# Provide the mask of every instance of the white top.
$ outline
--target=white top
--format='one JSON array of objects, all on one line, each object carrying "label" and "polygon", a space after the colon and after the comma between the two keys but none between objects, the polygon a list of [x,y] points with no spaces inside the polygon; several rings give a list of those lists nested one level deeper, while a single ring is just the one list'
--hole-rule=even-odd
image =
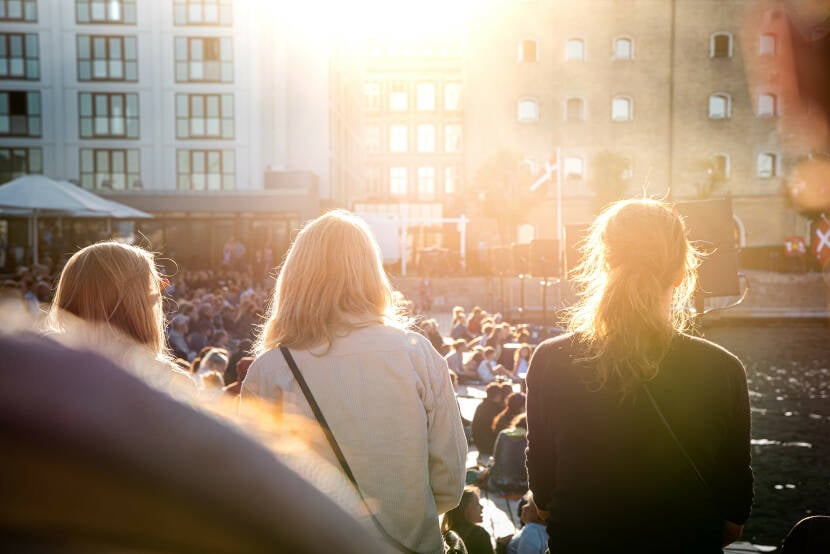
[{"label": "white top", "polygon": [[[444,552],[437,516],[458,505],[464,487],[467,445],[446,362],[422,335],[378,324],[373,324],[335,339],[329,351],[316,356],[308,351],[292,350],[293,356],[346,458],[365,497],[377,502],[377,517],[387,532],[412,550],[423,553]],[[252,396],[270,400],[284,394],[283,413],[298,414],[316,421],[278,348],[260,355],[249,368],[241,390],[242,403]],[[336,468],[340,467],[336,457],[329,447],[322,453]]]},{"label": "white top", "polygon": [[545,554],[548,544],[548,535],[544,525],[537,523],[528,523],[514,535],[507,545],[507,554]]}]

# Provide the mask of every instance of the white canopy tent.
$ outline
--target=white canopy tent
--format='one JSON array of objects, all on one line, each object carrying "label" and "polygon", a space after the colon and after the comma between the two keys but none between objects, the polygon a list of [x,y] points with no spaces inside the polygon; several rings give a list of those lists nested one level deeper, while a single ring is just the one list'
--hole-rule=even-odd
[{"label": "white canopy tent", "polygon": [[59,182],[40,175],[27,175],[11,181],[0,187],[0,215],[28,215],[30,219],[30,239],[33,255],[33,262],[38,264],[38,236],[37,221],[39,216],[52,215],[75,217],[91,217],[107,219],[128,219],[151,218],[151,215],[116,202],[105,199],[65,181]]}]

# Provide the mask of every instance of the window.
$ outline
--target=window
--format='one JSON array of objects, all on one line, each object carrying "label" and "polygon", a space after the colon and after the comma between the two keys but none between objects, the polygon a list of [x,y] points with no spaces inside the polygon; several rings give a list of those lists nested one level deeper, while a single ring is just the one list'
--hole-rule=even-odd
[{"label": "window", "polygon": [[231,150],[177,150],[177,190],[208,191],[231,190],[235,189],[235,152]]},{"label": "window", "polygon": [[36,22],[38,20],[37,13],[37,0],[0,0],[0,21]]},{"label": "window", "polygon": [[633,40],[626,37],[621,37],[614,40],[612,58],[618,60],[629,60],[633,59],[634,52],[633,49]]},{"label": "window", "polygon": [[711,94],[709,98],[709,119],[726,119],[731,117],[731,96],[724,93]]},{"label": "window", "polygon": [[368,82],[364,84],[365,105],[366,111],[378,111],[381,107],[381,93],[380,84],[376,82]]},{"label": "window", "polygon": [[420,111],[431,111],[435,110],[435,85],[432,83],[419,83],[417,86],[417,109]]},{"label": "window", "polygon": [[759,94],[757,102],[757,117],[773,117],[778,115],[777,108],[777,97],[772,94]]},{"label": "window", "polygon": [[633,119],[633,102],[631,98],[619,96],[612,99],[612,104],[611,117],[613,121],[629,121]]},{"label": "window", "polygon": [[233,82],[233,68],[232,39],[228,37],[201,38],[197,37],[177,37],[175,40],[176,82]]},{"label": "window", "polygon": [[231,0],[174,0],[174,25],[215,25],[228,26],[232,25],[232,4]]},{"label": "window", "polygon": [[105,81],[134,81],[138,80],[136,37],[119,36],[78,35],[77,40],[77,61],[78,81],[100,80]]},{"label": "window", "polygon": [[778,176],[779,172],[778,154],[766,152],[758,155],[757,162],[757,176],[763,178],[770,178]]},{"label": "window", "polygon": [[404,125],[390,125],[390,152],[397,153],[405,153],[407,150],[408,128]]},{"label": "window", "polygon": [[394,82],[390,84],[389,101],[389,109],[393,111],[406,111],[408,107],[406,85],[404,82]]},{"label": "window", "polygon": [[42,174],[42,149],[36,148],[0,147],[0,183],[5,183],[13,179],[29,174]]},{"label": "window", "polygon": [[126,24],[136,24],[136,0],[76,0],[76,19],[77,23]]},{"label": "window", "polygon": [[712,173],[713,177],[719,180],[729,179],[731,175],[731,167],[729,155],[718,154],[713,156]]},{"label": "window", "polygon": [[461,175],[460,168],[455,166],[445,167],[444,190],[445,194],[457,194],[461,193]]},{"label": "window", "polygon": [[40,76],[39,71],[39,43],[37,34],[0,34],[0,79],[13,79],[38,80]]},{"label": "window", "polygon": [[382,187],[382,172],[380,167],[368,167],[366,170],[366,191],[369,196],[382,196],[383,192]]},{"label": "window", "polygon": [[774,34],[761,34],[759,38],[759,56],[773,56],[777,54],[778,46],[777,36]]},{"label": "window", "polygon": [[430,153],[435,151],[435,126],[431,124],[423,124],[417,126],[417,140],[418,152]]},{"label": "window", "polygon": [[80,149],[80,183],[82,187],[90,189],[109,188],[116,190],[124,190],[132,188],[138,188],[140,180],[140,151],[136,149]]},{"label": "window", "polygon": [[444,132],[445,144],[445,152],[452,153],[462,152],[462,127],[458,124],[449,124],[445,126]]},{"label": "window", "polygon": [[710,40],[710,57],[715,58],[731,58],[732,54],[732,34],[723,32],[711,35]]},{"label": "window", "polygon": [[538,62],[538,42],[535,40],[523,40],[519,43],[518,56],[518,62]]},{"label": "window", "polygon": [[195,138],[211,138],[234,139],[234,98],[232,94],[176,94],[176,137],[180,139]]},{"label": "window", "polygon": [[629,179],[633,178],[634,173],[633,168],[633,161],[630,157],[625,159],[626,164],[623,170],[622,175],[622,179]]},{"label": "window", "polygon": [[80,138],[120,138],[135,139],[139,138],[139,117],[138,94],[98,93],[82,93],[79,96]]},{"label": "window", "polygon": [[444,109],[447,111],[458,111],[461,107],[461,83],[446,83],[444,87]]},{"label": "window", "polygon": [[431,167],[420,167],[418,170],[418,180],[417,189],[419,198],[430,199],[435,197],[435,168]]},{"label": "window", "polygon": [[566,179],[582,179],[583,175],[583,162],[581,157],[565,157],[563,165],[564,173]]},{"label": "window", "polygon": [[390,193],[393,195],[406,195],[407,191],[407,168],[403,167],[390,167]]},{"label": "window", "polygon": [[566,121],[581,121],[584,117],[583,106],[584,104],[582,99],[578,98],[569,98],[566,102]]},{"label": "window", "polygon": [[533,99],[522,99],[518,101],[517,116],[518,121],[523,122],[528,122],[537,121],[539,118],[539,105],[537,100]]},{"label": "window", "polygon": [[41,137],[41,101],[39,92],[16,91],[0,91],[0,136]]},{"label": "window", "polygon": [[569,39],[566,43],[565,56],[568,61],[584,61],[586,57],[585,54],[585,42],[581,39]]},{"label": "window", "polygon": [[366,125],[366,151],[373,153],[381,152],[381,127],[377,125]]}]

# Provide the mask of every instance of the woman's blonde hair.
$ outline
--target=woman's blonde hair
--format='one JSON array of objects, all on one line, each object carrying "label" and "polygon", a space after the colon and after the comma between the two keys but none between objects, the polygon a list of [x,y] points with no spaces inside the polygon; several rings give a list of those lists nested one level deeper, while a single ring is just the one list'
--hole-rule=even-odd
[{"label": "woman's blonde hair", "polygon": [[106,241],[90,245],[78,251],[69,259],[61,273],[48,317],[48,324],[55,332],[64,330],[67,312],[85,321],[106,326],[147,347],[158,357],[163,357],[166,353],[164,330],[164,318],[161,299],[161,278],[156,268],[153,254],[139,247],[112,241]]},{"label": "woman's blonde hair", "polygon": [[354,329],[374,323],[405,325],[383,266],[380,250],[367,225],[363,220],[343,210],[335,210],[327,213],[308,223],[299,233],[288,252],[277,279],[267,321],[261,330],[255,345],[257,355],[281,345],[301,349],[323,346],[328,348],[335,337]]},{"label": "woman's blonde hair", "polygon": [[[688,329],[689,319],[686,307],[695,289],[700,254],[689,242],[683,220],[672,206],[656,200],[638,199],[616,202],[605,209],[595,221],[582,245],[583,260],[573,275],[577,284],[578,301],[568,312],[568,327],[584,349],[580,362],[588,362],[595,368],[594,385],[600,389],[610,381],[619,388],[624,396],[657,375],[661,361],[668,349],[675,333]],[[671,306],[666,305],[667,294],[672,287]]]}]

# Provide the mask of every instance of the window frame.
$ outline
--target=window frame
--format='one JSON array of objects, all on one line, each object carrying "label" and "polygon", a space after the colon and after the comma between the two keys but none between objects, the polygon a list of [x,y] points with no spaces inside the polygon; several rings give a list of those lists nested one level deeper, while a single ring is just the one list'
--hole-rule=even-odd
[{"label": "window frame", "polygon": [[[434,81],[420,81],[416,83],[415,88],[416,111],[421,112],[432,112],[436,111],[437,103],[437,88]],[[431,95],[431,107],[422,107],[422,98],[421,93],[422,87],[431,87],[432,90]],[[429,105],[429,102],[425,103]]]},{"label": "window frame", "polygon": [[[402,123],[394,123],[389,126],[389,152],[395,154],[405,154],[409,152],[409,126]],[[401,129],[404,133],[400,133]]]},{"label": "window frame", "polygon": [[730,180],[732,175],[731,174],[731,155],[724,153],[720,152],[712,155],[711,157],[713,164],[717,164],[717,160],[723,159],[724,161],[723,167],[724,167],[723,175],[719,176],[724,180]]},{"label": "window frame", "polygon": [[[388,88],[388,108],[390,112],[404,113],[409,111],[410,107],[409,96],[409,88],[406,81],[399,80],[390,82]],[[396,107],[395,98],[402,98],[403,102],[400,107]],[[399,97],[395,95],[400,95]]]},{"label": "window frame", "polygon": [[[779,114],[779,96],[770,92],[762,92],[757,95],[756,102],[756,117],[763,118],[776,118]],[[762,100],[767,98],[771,99],[771,111],[762,111]]]},{"label": "window frame", "polygon": [[[416,173],[417,180],[416,183],[416,190],[418,198],[426,200],[434,199],[436,197],[437,189],[437,174],[435,166],[418,166]],[[426,182],[431,184],[431,190],[424,190],[423,186],[426,178]],[[426,175],[427,171],[431,172],[431,175]]]},{"label": "window frame", "polygon": [[[464,136],[463,127],[460,123],[445,123],[443,128],[444,134],[444,152],[454,154],[463,152],[464,148],[463,139]],[[450,148],[451,133],[448,130],[458,128],[457,148]]]},{"label": "window frame", "polygon": [[[709,95],[707,99],[707,109],[708,119],[715,121],[732,119],[732,98],[731,94],[724,92],[714,92]],[[720,98],[725,100],[726,107],[725,114],[721,117],[712,115],[712,98]]]},{"label": "window frame", "polygon": [[[137,25],[137,4],[136,0],[103,0],[103,3],[108,4],[111,2],[119,2],[121,11],[122,18],[118,20],[111,19],[97,20],[92,19],[92,5],[99,0],[75,0],[75,21],[77,25]],[[88,20],[81,20],[81,11],[82,5],[87,6],[88,12]],[[131,13],[132,19],[128,21],[125,16],[127,12],[126,6],[131,6]],[[107,4],[104,11],[109,12]]]},{"label": "window frame", "polygon": [[[11,80],[40,81],[40,58],[39,33],[20,33],[12,32],[10,33],[0,33],[0,40],[3,44],[6,54],[4,58],[0,58],[6,60],[7,76],[0,75],[0,80]],[[16,59],[22,60],[23,68],[23,76],[12,75],[11,70],[12,60]],[[21,42],[21,52],[22,56],[18,58],[12,55],[12,45],[11,43],[13,38],[19,38]],[[29,56],[30,45],[29,39],[33,40],[36,52],[33,56]],[[35,76],[29,76],[29,72],[30,64],[34,64],[35,70]]]},{"label": "window frame", "polygon": [[[79,34],[76,37],[76,77],[78,82],[135,82],[139,81],[138,58],[138,41],[136,35],[113,35]],[[95,56],[95,39],[104,39],[105,57],[99,58]],[[95,77],[95,70],[96,62],[105,62],[107,77]],[[111,64],[115,61],[120,61],[122,74],[122,78],[112,77],[111,72]],[[111,58],[111,48],[113,40],[118,41],[121,55],[119,58]],[[89,58],[81,58],[81,52],[82,48],[81,43],[84,39],[88,41],[87,47],[89,54]],[[135,58],[127,58],[127,45],[130,40],[132,44],[132,48]],[[89,78],[82,78],[82,64],[88,64]],[[130,68],[132,68],[134,78],[129,78]]]},{"label": "window frame", "polygon": [[[584,38],[580,37],[572,37],[565,40],[565,61],[580,61],[584,62],[588,60],[587,53],[587,42]],[[582,51],[581,52],[581,57],[575,58],[570,57],[569,52],[569,45],[572,43],[577,43],[577,42],[581,44]]]},{"label": "window frame", "polygon": [[[367,153],[381,153],[383,149],[383,137],[382,126],[377,124],[367,124],[365,127],[365,148]],[[370,129],[376,130],[377,142],[370,142]]]},{"label": "window frame", "polygon": [[[634,106],[633,97],[626,95],[613,95],[612,100],[610,118],[612,122],[626,122],[634,120]],[[627,117],[623,118],[615,117],[614,112],[614,103],[618,100],[625,100],[627,103]]]},{"label": "window frame", "polygon": [[[173,0],[172,5],[173,13],[172,17],[173,25],[177,27],[231,27],[234,25],[233,12],[233,4],[232,0]],[[189,18],[190,12],[189,8],[194,4],[201,4],[204,13],[205,5],[212,4],[216,4],[217,10],[217,23],[203,21],[198,22]],[[178,12],[182,10],[185,16],[182,22],[178,16]],[[228,20],[223,23],[223,12],[228,13]]]},{"label": "window frame", "polygon": [[[406,196],[408,191],[408,168],[404,166],[391,166],[389,169],[389,194],[392,196]],[[403,185],[403,189],[397,190],[399,188],[396,182],[401,181]],[[396,174],[396,170],[401,170],[397,176]]]},{"label": "window frame", "polygon": [[[139,148],[80,148],[79,153],[79,182],[84,189],[95,190],[107,189],[114,190],[134,190],[140,188],[136,183],[141,181],[141,153]],[[112,177],[115,175],[113,159],[113,154],[122,154],[124,165],[123,177],[124,187],[120,188],[113,185],[116,180]],[[107,179],[110,183],[110,187],[103,187],[98,181],[98,176],[104,175],[104,171],[98,169],[99,157],[102,153],[107,155],[108,175]],[[84,159],[87,154],[91,156],[92,172],[85,171],[86,164]],[[136,171],[130,171],[131,157],[135,159]],[[86,176],[91,180],[91,186],[86,185]]]},{"label": "window frame", "polygon": [[[762,151],[757,154],[756,159],[756,177],[762,179],[772,179],[780,177],[780,155],[778,152],[770,151]],[[763,175],[760,170],[760,163],[763,157],[770,157],[772,160],[771,173],[768,175]]]},{"label": "window frame", "polygon": [[[19,0],[21,7],[21,17],[8,17],[8,3],[14,0],[0,0],[3,10],[3,15],[0,15],[0,22],[33,23],[37,23],[39,20],[38,5],[37,0]],[[32,8],[31,12],[27,14],[27,8]]]},{"label": "window frame", "polygon": [[[141,136],[140,121],[140,96],[138,92],[124,93],[81,91],[78,94],[78,134],[80,139],[106,139],[129,140],[139,140]],[[97,99],[101,97],[107,97],[107,112],[108,128],[112,129],[112,114],[113,98],[117,97],[121,98],[123,109],[124,134],[98,134],[96,130],[97,120],[104,117],[98,114],[97,108],[98,104]],[[83,110],[84,95],[90,96],[91,115],[84,115]],[[136,114],[128,117],[128,108],[131,98],[135,100]],[[91,134],[85,135],[83,129],[83,119],[90,119]],[[135,133],[131,137],[130,126],[130,121],[134,121]]]},{"label": "window frame", "polygon": [[[709,55],[710,59],[732,59],[734,51],[734,38],[731,32],[725,31],[718,31],[710,34],[710,50]],[[716,56],[717,51],[716,46],[718,37],[726,37],[728,40],[728,51],[726,56]]]},{"label": "window frame", "polygon": [[[375,112],[380,111],[382,107],[382,87],[380,81],[366,81],[364,84],[364,107],[366,111]],[[370,88],[376,88],[376,93],[370,94],[368,89]],[[375,99],[377,102],[370,102],[370,99]]]},{"label": "window frame", "polygon": [[[572,155],[563,157],[562,165],[563,177],[567,180],[583,180],[585,177],[585,163],[582,156]],[[569,172],[567,167],[569,161],[578,161],[579,165],[579,172],[575,173]]]},{"label": "window frame", "polygon": [[[768,32],[766,33],[762,33],[759,35],[758,54],[761,57],[774,57],[778,55],[779,49],[779,39],[777,33]],[[772,51],[765,51],[764,46],[764,39],[769,37],[772,41]]]},{"label": "window frame", "polygon": [[[229,191],[236,190],[236,171],[237,165],[235,149],[207,149],[176,149],[176,190],[181,191],[210,192]],[[203,156],[205,165],[205,184],[203,188],[196,188],[193,183],[193,176],[198,174],[193,172],[194,164],[194,158],[198,155]],[[210,163],[209,157],[216,153],[220,165],[218,173],[209,171]],[[211,188],[208,183],[210,175],[219,175],[220,188]],[[226,155],[230,155],[233,158],[229,164],[233,166],[231,171],[225,171]],[[188,172],[181,171],[181,163],[184,155],[187,160]],[[226,186],[226,177],[231,178],[231,186]],[[183,179],[188,179],[189,186],[183,186]]]},{"label": "window frame", "polygon": [[[627,35],[621,35],[616,37],[612,41],[612,54],[611,56],[613,60],[626,61],[631,61],[635,59],[635,42],[633,38]],[[617,57],[617,43],[621,41],[628,41],[629,45],[629,57]]]},{"label": "window frame", "polygon": [[[419,123],[416,127],[416,152],[421,153],[435,153],[438,134],[435,123]],[[429,137],[423,137],[422,131],[426,129],[431,129],[431,138]],[[423,148],[422,141],[422,137],[424,141],[429,138],[429,144],[427,148]]]},{"label": "window frame", "polygon": [[[537,97],[520,97],[517,102],[516,113],[516,121],[520,123],[537,123],[541,118],[541,105]],[[522,106],[531,104],[535,106],[535,113],[532,117],[524,116],[522,114]]]},{"label": "window frame", "polygon": [[[443,84],[443,95],[442,99],[443,103],[443,110],[446,112],[453,113],[460,112],[463,108],[462,94],[463,88],[461,81],[448,81]],[[457,103],[456,107],[449,107],[448,100],[447,100],[450,96],[447,92],[449,86],[456,86],[458,90],[457,95]]]},{"label": "window frame", "polygon": [[[176,140],[235,140],[235,98],[233,93],[175,93],[176,128]],[[194,100],[201,99],[203,115],[200,119],[204,120],[205,133],[200,135],[193,135],[193,122]],[[212,99],[216,100],[219,114],[218,118],[212,118],[208,116],[208,103]],[[208,123],[209,119],[219,119],[219,134],[207,134]],[[186,116],[180,115],[179,98],[185,98],[187,111]],[[182,122],[186,122],[188,131],[186,135],[179,132]],[[229,98],[230,110],[230,116],[225,116],[225,102]],[[229,135],[225,135],[225,124],[229,121],[231,131]]]},{"label": "window frame", "polygon": [[[0,146],[0,155],[7,154],[9,162],[9,171],[4,173],[0,165],[0,183],[4,183],[28,174],[43,174],[43,151],[41,147],[19,146]],[[22,153],[25,167],[22,168],[22,172],[16,172],[13,167],[16,153]],[[34,169],[32,163],[33,155],[36,151],[39,162],[39,169]]]},{"label": "window frame", "polygon": [[[236,70],[232,37],[222,35],[218,36],[174,36],[174,82],[179,83],[234,83]],[[202,63],[202,75],[206,74],[204,63],[218,63],[218,79],[195,79],[192,75],[192,68],[194,63]],[[218,47],[218,59],[206,59],[204,55],[206,50],[205,45],[206,41],[217,41]],[[202,41],[202,58],[198,60],[193,58],[193,44],[197,41]],[[178,57],[179,51],[179,44],[185,44],[185,58],[181,59]],[[179,71],[183,63],[185,68],[186,78],[180,79]],[[228,47],[228,59],[223,59],[223,47],[226,43]],[[230,69],[230,78],[225,80],[223,76],[226,67]]]},{"label": "window frame", "polygon": [[[520,63],[538,63],[540,59],[540,53],[539,40],[532,38],[519,39],[518,47],[517,60]],[[525,49],[524,47],[526,43],[529,44],[533,44],[533,52],[534,54],[533,59],[524,59]]]},{"label": "window frame", "polygon": [[[569,122],[580,122],[586,120],[586,111],[584,98],[579,96],[566,97],[564,104],[564,121]],[[570,118],[570,103],[573,101],[579,101],[579,113],[577,118]]]},{"label": "window frame", "polygon": [[[5,101],[6,107],[6,113],[0,113],[0,118],[4,117],[8,118],[8,132],[4,132],[0,131],[0,137],[39,138],[43,137],[43,132],[42,95],[40,90],[0,90],[0,95],[8,95]],[[12,95],[19,95],[17,94],[25,95],[26,114],[12,113]],[[25,121],[25,133],[13,133],[15,117],[19,118],[22,117]],[[36,132],[32,132],[33,122],[36,122]],[[36,99],[36,110],[32,110],[34,99]]]}]

